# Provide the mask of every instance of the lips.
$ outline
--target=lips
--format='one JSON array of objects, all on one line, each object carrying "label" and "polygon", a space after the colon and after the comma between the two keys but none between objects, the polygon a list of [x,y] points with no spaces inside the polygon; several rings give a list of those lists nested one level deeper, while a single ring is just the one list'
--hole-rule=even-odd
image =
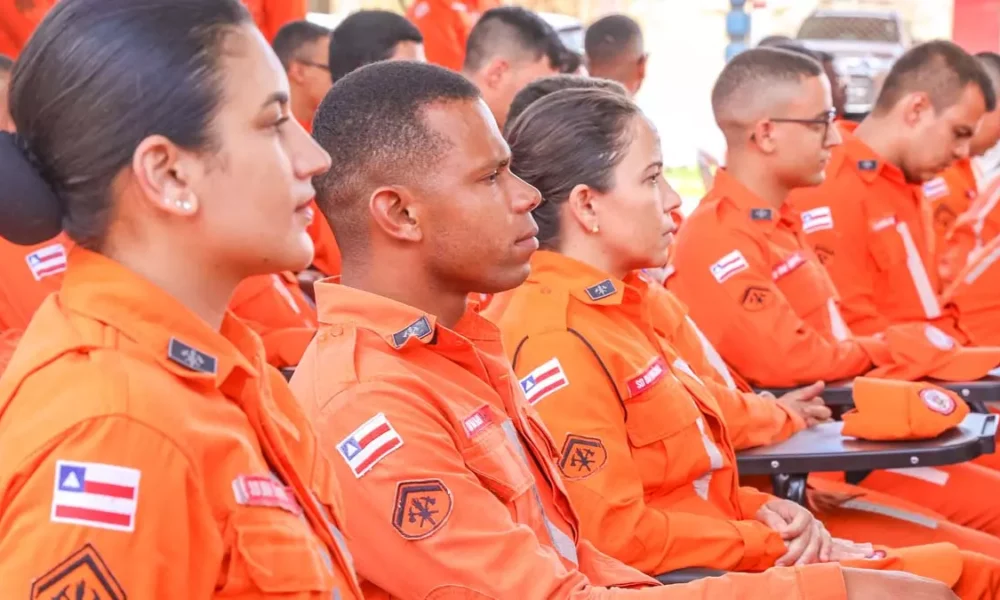
[{"label": "lips", "polygon": [[538,236],[539,228],[535,224],[527,233],[523,235],[516,239],[515,243],[519,243],[527,241]]}]

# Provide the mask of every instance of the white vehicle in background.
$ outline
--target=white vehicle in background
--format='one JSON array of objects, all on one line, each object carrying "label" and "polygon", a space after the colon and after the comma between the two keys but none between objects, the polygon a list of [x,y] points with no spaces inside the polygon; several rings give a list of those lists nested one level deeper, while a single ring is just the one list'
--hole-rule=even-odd
[{"label": "white vehicle in background", "polygon": [[577,18],[560,13],[540,12],[537,14],[548,23],[558,34],[566,48],[582,56],[585,51],[584,45],[585,35],[585,27]]},{"label": "white vehicle in background", "polygon": [[804,20],[796,38],[809,49],[826,52],[834,56],[835,66],[847,87],[846,112],[851,115],[861,115],[869,112],[876,98],[881,81],[897,58],[907,50],[911,43],[905,24],[896,11],[850,10],[817,10]]}]

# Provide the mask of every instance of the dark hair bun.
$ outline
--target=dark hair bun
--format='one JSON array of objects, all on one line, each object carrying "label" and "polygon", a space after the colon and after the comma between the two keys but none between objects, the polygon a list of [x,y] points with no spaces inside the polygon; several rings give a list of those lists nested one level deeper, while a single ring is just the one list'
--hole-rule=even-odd
[{"label": "dark hair bun", "polygon": [[45,241],[58,235],[62,229],[62,210],[58,198],[42,177],[29,152],[16,135],[0,131],[0,199],[0,236],[18,245],[31,245]]}]

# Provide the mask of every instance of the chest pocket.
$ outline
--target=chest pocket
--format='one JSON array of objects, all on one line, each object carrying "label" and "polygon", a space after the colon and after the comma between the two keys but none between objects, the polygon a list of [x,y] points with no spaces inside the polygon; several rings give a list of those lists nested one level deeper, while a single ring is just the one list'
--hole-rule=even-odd
[{"label": "chest pocket", "polygon": [[520,451],[508,440],[501,426],[492,426],[490,430],[481,435],[473,446],[463,449],[462,453],[467,466],[477,477],[485,487],[506,505],[513,507],[515,499],[527,493],[534,483],[533,476]]},{"label": "chest pocket", "polygon": [[333,563],[329,553],[303,517],[293,515],[276,508],[250,507],[238,509],[232,520],[232,553],[223,594],[238,595],[252,591],[277,594],[305,593],[310,592],[332,594],[334,587]]},{"label": "chest pocket", "polygon": [[901,235],[897,229],[898,225],[896,216],[887,216],[873,221],[870,226],[871,230],[869,234],[869,248],[874,261],[880,271],[889,271],[906,262],[907,254]]}]

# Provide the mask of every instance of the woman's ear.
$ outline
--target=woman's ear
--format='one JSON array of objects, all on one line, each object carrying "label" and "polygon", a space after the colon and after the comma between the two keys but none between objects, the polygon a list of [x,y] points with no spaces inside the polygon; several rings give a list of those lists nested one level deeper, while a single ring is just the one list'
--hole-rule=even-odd
[{"label": "woman's ear", "polygon": [[599,225],[596,204],[599,200],[599,194],[592,188],[584,184],[578,184],[571,191],[566,202],[566,209],[570,213],[563,219],[574,222],[584,231],[590,233],[598,233]]},{"label": "woman's ear", "polygon": [[167,138],[159,135],[153,135],[141,141],[133,156],[132,168],[135,179],[145,198],[155,210],[179,216],[191,216],[199,211],[199,200],[193,188],[193,178],[199,167],[195,159],[182,151]]}]

